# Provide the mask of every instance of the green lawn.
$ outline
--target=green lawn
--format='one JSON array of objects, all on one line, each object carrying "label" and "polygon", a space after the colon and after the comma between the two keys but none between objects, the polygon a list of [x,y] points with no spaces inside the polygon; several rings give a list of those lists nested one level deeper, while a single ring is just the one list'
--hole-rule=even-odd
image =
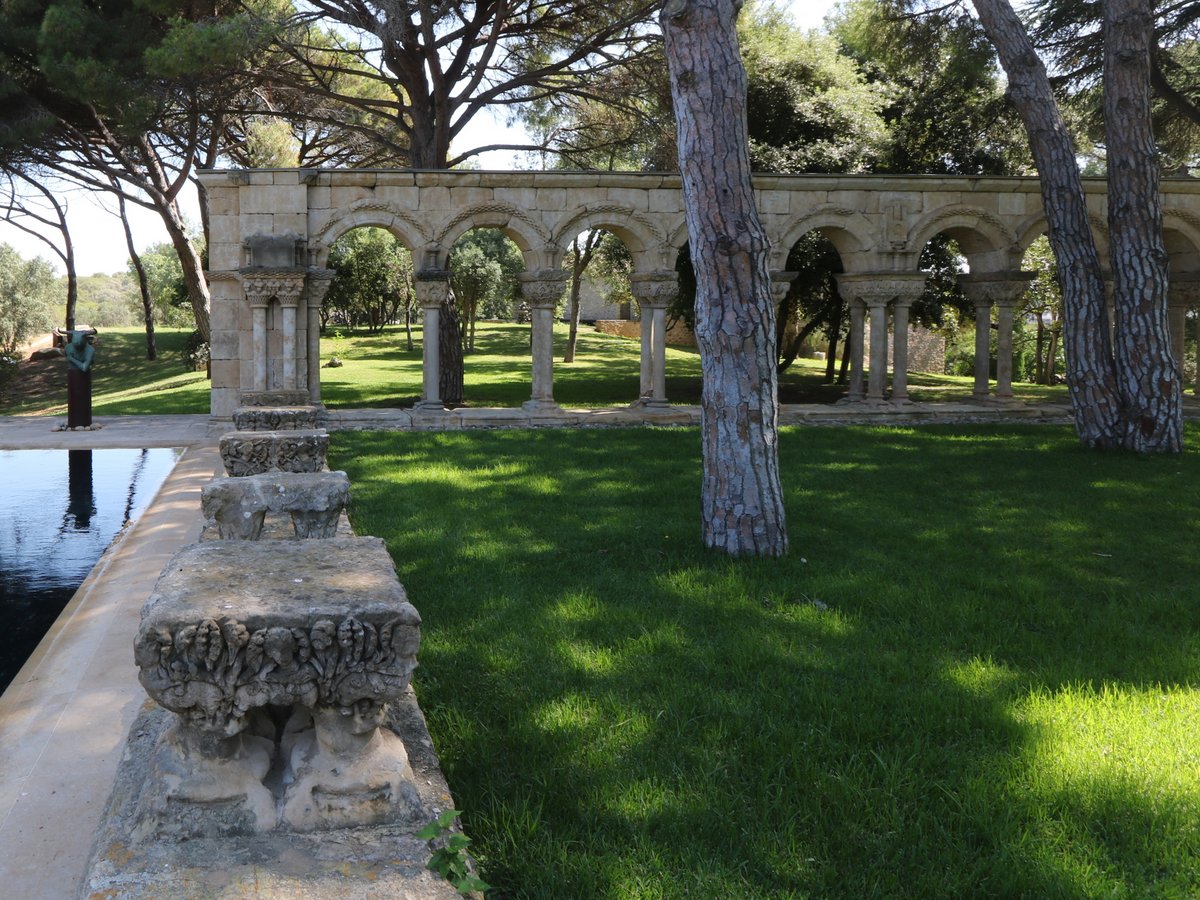
[{"label": "green lawn", "polygon": [[[180,356],[187,332],[165,329],[157,331],[159,358],[154,362],[146,361],[144,335],[139,329],[104,330],[97,353],[93,390],[95,414],[206,413],[209,409],[209,384],[202,373],[185,371]],[[322,368],[322,399],[331,408],[409,407],[421,396],[421,330],[414,329],[414,350],[406,351],[403,329],[394,327],[377,336],[358,334],[322,339],[322,360],[336,355],[346,363],[340,368]],[[639,394],[640,343],[582,329],[574,364],[561,363],[566,343],[566,326],[559,325],[555,334],[554,395],[563,406],[592,407],[627,405]],[[476,351],[465,359],[465,393],[468,406],[516,407],[530,398],[529,326],[480,323]],[[5,397],[0,397],[0,414],[65,414],[65,364],[59,359],[28,365]],[[780,400],[784,403],[831,403],[845,395],[845,386],[823,385],[824,362],[800,359],[780,379]],[[697,404],[700,398],[700,366],[696,350],[674,346],[667,349],[667,394],[672,403]],[[915,400],[966,399],[971,395],[972,379],[916,374],[910,376],[910,394]],[[1014,392],[1024,400],[1065,399],[1065,388],[1017,384]]]},{"label": "green lawn", "polygon": [[698,548],[698,437],[695,430],[535,431],[334,435],[330,465],[350,472],[358,532],[384,536],[424,624],[417,688],[449,781],[496,897],[1188,897],[1200,895],[1200,693],[1200,557],[1192,547],[1200,525],[1200,455],[1150,459],[1085,452],[1067,428],[923,428],[919,429],[785,429],[780,443],[793,552],[786,560],[730,562]]}]

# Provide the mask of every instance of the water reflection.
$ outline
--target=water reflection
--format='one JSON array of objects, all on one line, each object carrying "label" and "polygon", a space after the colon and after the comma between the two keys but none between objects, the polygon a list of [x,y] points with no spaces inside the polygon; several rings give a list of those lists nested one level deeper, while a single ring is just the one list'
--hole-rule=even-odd
[{"label": "water reflection", "polygon": [[4,689],[123,525],[142,513],[175,463],[179,450],[144,450],[0,451],[0,617],[0,692]]},{"label": "water reflection", "polygon": [[96,512],[93,484],[92,450],[68,450],[68,484],[69,500],[67,508],[67,517],[63,525],[69,524],[76,530],[86,530],[90,527],[91,518]]}]

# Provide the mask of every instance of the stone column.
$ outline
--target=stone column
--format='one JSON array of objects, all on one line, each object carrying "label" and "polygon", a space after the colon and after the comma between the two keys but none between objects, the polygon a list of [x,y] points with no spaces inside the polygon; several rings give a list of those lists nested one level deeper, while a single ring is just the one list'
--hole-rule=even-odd
[{"label": "stone column", "polygon": [[1000,401],[1009,401],[1013,399],[1012,387],[1014,310],[1018,297],[1013,297],[997,302],[997,326],[996,399]]},{"label": "stone column", "polygon": [[260,302],[251,303],[253,355],[253,390],[262,392],[267,390],[267,330],[266,326],[267,304]]},{"label": "stone column", "polygon": [[973,397],[978,400],[987,400],[989,396],[990,366],[990,336],[992,300],[990,296],[972,297],[975,309],[975,352]]},{"label": "stone column", "polygon": [[990,312],[993,305],[997,308],[997,372],[995,400],[1010,403],[1013,399],[1012,388],[1014,311],[1034,273],[1020,271],[961,275],[958,280],[963,292],[976,306],[976,357],[974,399],[989,400],[990,326]]},{"label": "stone column", "polygon": [[642,322],[642,363],[639,401],[650,407],[665,407],[669,405],[666,395],[665,374],[666,330],[667,309],[678,298],[678,282],[674,272],[658,272],[631,276],[631,289],[641,308]]},{"label": "stone column", "polygon": [[[296,308],[305,288],[306,270],[294,268],[249,267],[241,271],[245,293],[252,311],[254,366],[254,389],[259,392],[273,388],[294,389],[296,380],[295,325]],[[278,300],[282,311],[283,346],[281,352],[283,385],[272,385],[269,378],[268,339],[266,323],[266,311],[271,299]]]},{"label": "stone column", "polygon": [[555,269],[544,269],[534,273],[522,273],[520,280],[522,295],[531,308],[532,320],[532,379],[531,399],[523,404],[523,408],[531,412],[557,409],[553,396],[553,331],[554,311],[564,292],[567,275],[564,271]]},{"label": "stone column", "polygon": [[332,270],[315,269],[310,272],[307,296],[307,343],[306,356],[308,389],[310,402],[315,405],[321,405],[320,363],[320,308],[327,294],[335,274]]},{"label": "stone column", "polygon": [[848,350],[851,354],[848,393],[846,399],[852,401],[861,401],[865,398],[864,383],[864,323],[866,306],[859,298],[851,297],[849,301],[850,309],[850,329],[848,339]]},{"label": "stone column", "polygon": [[414,280],[415,297],[423,310],[422,343],[422,398],[414,408],[424,412],[444,412],[445,408],[440,397],[440,357],[439,342],[440,310],[448,296],[450,288],[450,272],[439,269],[425,269],[416,273]]},{"label": "stone column", "polygon": [[[1168,304],[1172,342],[1182,378],[1184,363],[1187,312],[1190,307],[1200,309],[1200,273],[1182,273],[1171,278],[1168,285]],[[1197,366],[1194,393],[1200,397],[1200,340],[1197,340]]]},{"label": "stone column", "polygon": [[912,303],[919,298],[925,289],[926,277],[922,272],[911,276],[898,276],[892,281],[895,298],[893,302],[893,356],[892,360],[893,380],[890,400],[897,404],[905,404],[910,402],[908,398],[907,380],[909,365],[908,358],[909,314]]},{"label": "stone column", "polygon": [[851,355],[851,384],[848,399],[862,399],[863,318],[865,309],[871,310],[871,331],[870,377],[865,399],[874,402],[883,402],[887,383],[888,334],[887,329],[887,305],[896,299],[900,304],[896,326],[896,355],[894,359],[895,384],[893,398],[899,402],[907,400],[907,330],[908,310],[912,302],[924,290],[925,276],[919,273],[883,272],[845,274],[837,276],[838,291],[850,301],[851,315],[850,351]]}]

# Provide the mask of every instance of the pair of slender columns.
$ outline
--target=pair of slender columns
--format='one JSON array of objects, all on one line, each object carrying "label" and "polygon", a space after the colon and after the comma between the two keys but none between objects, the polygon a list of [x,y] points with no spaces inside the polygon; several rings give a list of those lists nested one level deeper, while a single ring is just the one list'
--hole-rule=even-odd
[{"label": "pair of slender columns", "polygon": [[641,307],[641,357],[639,399],[645,406],[656,407],[667,407],[665,371],[666,347],[666,305],[651,305],[643,300]]},{"label": "pair of slender columns", "polygon": [[1001,402],[1012,401],[1013,349],[1014,318],[1016,306],[1035,274],[1026,272],[1003,273],[959,276],[959,284],[965,295],[975,305],[975,378],[973,397],[980,402],[992,399],[990,391],[991,335],[991,310],[994,305],[997,311],[996,385],[994,399]]},{"label": "pair of slender columns", "polygon": [[[850,380],[847,400],[879,402],[889,399],[895,403],[907,402],[909,311],[912,303],[924,289],[925,278],[922,274],[906,275],[889,273],[876,275],[864,274],[846,274],[837,277],[840,292],[850,301],[850,331],[848,349],[850,356]],[[888,324],[889,305],[892,311],[893,353],[893,374],[890,398],[884,398],[887,390]],[[864,358],[865,326],[869,314],[871,337],[866,385],[864,391]]]},{"label": "pair of slender columns", "polygon": [[[243,272],[243,284],[251,312],[253,355],[253,386],[256,391],[265,391],[273,387],[294,391],[297,386],[297,308],[305,292],[305,273],[295,270],[275,270],[259,272]],[[280,328],[282,343],[280,350],[280,384],[270,384],[268,330],[267,326],[268,308],[272,300],[278,302],[280,313]]]}]

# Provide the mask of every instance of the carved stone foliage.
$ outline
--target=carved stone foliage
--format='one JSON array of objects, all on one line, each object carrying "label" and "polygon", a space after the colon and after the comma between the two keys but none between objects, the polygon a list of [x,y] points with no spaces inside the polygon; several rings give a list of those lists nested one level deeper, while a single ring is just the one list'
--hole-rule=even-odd
[{"label": "carved stone foliage", "polygon": [[543,271],[533,274],[523,273],[519,276],[520,286],[522,296],[532,307],[554,307],[561,299],[565,290],[568,275],[564,272],[558,271]]},{"label": "carved stone foliage", "polygon": [[241,401],[244,407],[302,407],[308,405],[308,393],[304,390],[292,390],[277,389],[264,391],[241,391]]},{"label": "carved stone foliage", "polygon": [[858,300],[869,307],[886,305],[894,300],[900,302],[909,303],[923,292],[925,285],[925,275],[908,275],[899,273],[891,274],[885,273],[880,275],[868,274],[842,274],[836,276],[839,291],[845,298]]},{"label": "carved stone foliage", "polygon": [[241,276],[248,303],[252,306],[265,305],[275,298],[283,306],[297,306],[305,288],[305,274],[301,272],[260,271],[242,270]]},{"label": "carved stone foliage", "polygon": [[333,706],[352,712],[375,708],[399,696],[407,686],[416,663],[420,627],[414,611],[402,610],[398,616],[377,625],[348,614],[343,618],[317,618],[309,624],[287,624],[296,620],[281,616],[274,625],[265,620],[256,628],[230,617],[206,618],[194,622],[144,625],[134,646],[142,685],[156,701],[202,731],[227,737],[242,730],[251,710],[271,705]]},{"label": "carved stone foliage", "polygon": [[677,277],[674,272],[632,276],[630,280],[631,291],[635,298],[644,306],[652,307],[659,306],[669,306],[677,299],[679,292],[679,286]]},{"label": "carved stone foliage", "polygon": [[318,427],[319,407],[307,406],[270,407],[254,406],[241,407],[234,412],[233,418],[235,429],[239,431],[267,431],[314,430]]},{"label": "carved stone foliage", "polygon": [[230,432],[220,439],[220,451],[226,473],[234,477],[254,475],[275,471],[305,473],[318,472],[324,469],[329,439],[327,433],[322,430],[296,430],[276,432]]},{"label": "carved stone foliage", "polygon": [[1009,272],[977,276],[968,274],[958,276],[958,284],[967,298],[978,305],[998,305],[1005,306],[1015,304],[1028,287],[1034,276],[1032,272]]},{"label": "carved stone foliage", "polygon": [[425,308],[439,306],[444,303],[448,295],[450,287],[450,274],[447,270],[435,269],[426,269],[418,272],[414,280],[414,291],[419,305]]}]

